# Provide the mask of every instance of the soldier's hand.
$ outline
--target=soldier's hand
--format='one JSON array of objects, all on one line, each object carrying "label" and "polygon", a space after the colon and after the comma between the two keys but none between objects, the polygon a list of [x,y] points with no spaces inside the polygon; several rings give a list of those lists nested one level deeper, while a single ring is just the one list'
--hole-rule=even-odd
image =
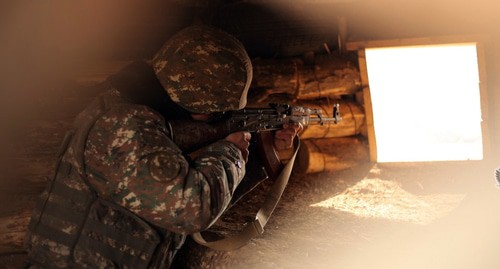
[{"label": "soldier's hand", "polygon": [[275,133],[274,141],[274,145],[277,150],[283,150],[292,148],[293,144],[293,140],[297,134],[301,132],[303,130],[303,126],[299,123],[294,123],[296,124],[285,124],[281,130],[277,130]]},{"label": "soldier's hand", "polygon": [[248,148],[250,144],[251,135],[249,132],[245,132],[241,131],[242,132],[237,132],[229,134],[225,139],[226,140],[236,145],[240,150],[242,154],[245,161],[246,163],[248,160],[249,151]]}]

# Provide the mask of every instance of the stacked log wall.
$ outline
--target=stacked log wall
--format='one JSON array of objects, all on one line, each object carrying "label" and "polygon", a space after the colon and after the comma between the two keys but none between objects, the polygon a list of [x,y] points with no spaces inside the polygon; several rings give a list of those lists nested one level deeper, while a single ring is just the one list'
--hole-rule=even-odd
[{"label": "stacked log wall", "polygon": [[[340,114],[342,119],[338,124],[312,125],[306,126],[300,134],[302,142],[298,155],[295,172],[302,173],[313,173],[337,171],[350,168],[360,163],[369,161],[368,154],[368,148],[366,140],[367,132],[364,107],[360,97],[363,95],[361,84],[361,77],[357,64],[350,55],[320,55],[306,61],[300,58],[293,58],[281,60],[262,60],[254,61],[254,78],[251,90],[251,106],[265,106],[269,103],[287,103],[321,110],[324,117],[333,117],[333,104],[340,104]],[[291,151],[282,151],[279,156],[289,156]]]}]

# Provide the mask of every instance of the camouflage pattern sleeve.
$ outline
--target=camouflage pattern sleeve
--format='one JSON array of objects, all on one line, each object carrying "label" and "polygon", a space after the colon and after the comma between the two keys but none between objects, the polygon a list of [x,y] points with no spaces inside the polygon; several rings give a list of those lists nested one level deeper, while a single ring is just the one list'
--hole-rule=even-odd
[{"label": "camouflage pattern sleeve", "polygon": [[206,229],[220,216],[229,203],[235,188],[244,176],[245,171],[244,161],[238,148],[229,142],[222,140],[208,146],[192,161],[186,160],[179,148],[169,139],[163,118],[158,114],[144,106],[121,105],[115,107],[101,117],[91,129],[85,149],[85,162],[88,179],[99,195],[126,208],[148,221],[175,233],[188,234]]}]

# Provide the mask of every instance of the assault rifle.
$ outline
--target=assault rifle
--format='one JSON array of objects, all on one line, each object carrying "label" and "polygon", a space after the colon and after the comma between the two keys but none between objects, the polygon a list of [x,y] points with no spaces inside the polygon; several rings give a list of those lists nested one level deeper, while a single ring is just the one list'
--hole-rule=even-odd
[{"label": "assault rifle", "polygon": [[271,103],[269,108],[249,108],[227,112],[228,116],[225,127],[229,131],[235,130],[240,131],[258,132],[276,130],[281,129],[284,124],[293,123],[299,123],[305,126],[316,124],[323,125],[329,123],[338,123],[341,119],[339,111],[339,104],[335,104],[333,107],[333,117],[323,117],[321,109],[314,109],[300,106],[296,106],[285,104],[277,104]]},{"label": "assault rifle", "polygon": [[[205,145],[223,138],[233,132],[244,131],[261,134],[270,131],[282,129],[284,124],[295,123],[299,123],[303,126],[314,125],[336,124],[341,121],[339,103],[333,106],[332,117],[323,117],[321,109],[316,109],[286,104],[277,104],[271,103],[268,108],[248,108],[224,112],[217,115],[210,122],[188,121],[182,120],[169,122],[175,143],[188,152],[195,150]],[[190,134],[179,137],[175,135],[180,133]]]},{"label": "assault rifle", "polygon": [[[273,146],[274,138],[271,131],[282,129],[284,124],[295,123],[299,123],[306,127],[310,125],[319,125],[338,124],[341,120],[339,104],[333,104],[332,117],[325,117],[320,109],[315,109],[301,106],[297,106],[286,104],[277,104],[271,103],[268,108],[247,108],[239,110],[228,111],[217,115],[209,122],[204,122],[189,120],[170,121],[169,124],[174,141],[184,152],[188,153],[193,152],[211,143],[224,138],[231,133],[241,131],[247,131],[253,133],[250,148],[250,153],[249,162],[247,165],[247,174],[252,173],[244,179],[238,188],[234,196],[232,205],[240,198],[269,176],[275,178],[283,168],[282,161]],[[256,156],[252,154],[258,154],[258,158],[261,162],[256,164],[254,160]]]}]

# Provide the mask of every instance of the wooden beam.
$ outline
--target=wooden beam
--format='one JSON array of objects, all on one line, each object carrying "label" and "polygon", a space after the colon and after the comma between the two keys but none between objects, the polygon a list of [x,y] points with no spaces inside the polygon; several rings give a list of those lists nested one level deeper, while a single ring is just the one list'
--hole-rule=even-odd
[{"label": "wooden beam", "polygon": [[488,90],[487,83],[488,79],[486,73],[486,66],[485,45],[482,41],[476,44],[478,66],[480,98],[481,114],[481,127],[482,133],[483,155],[483,159],[487,159],[497,156],[492,156],[491,148],[492,148],[491,138],[489,126],[489,121]]},{"label": "wooden beam", "polygon": [[402,46],[412,46],[433,45],[442,44],[463,43],[467,43],[486,42],[490,38],[484,35],[463,35],[459,36],[447,36],[425,37],[416,38],[394,39],[379,40],[357,41],[346,42],[346,49],[349,51],[356,51],[367,48],[391,47]]},{"label": "wooden beam", "polygon": [[358,52],[358,61],[360,70],[361,78],[363,89],[363,99],[365,114],[367,133],[369,144],[369,151],[370,161],[375,162],[377,161],[377,146],[374,125],[373,111],[371,99],[371,95],[369,85],[366,58],[364,49],[360,49]]}]

